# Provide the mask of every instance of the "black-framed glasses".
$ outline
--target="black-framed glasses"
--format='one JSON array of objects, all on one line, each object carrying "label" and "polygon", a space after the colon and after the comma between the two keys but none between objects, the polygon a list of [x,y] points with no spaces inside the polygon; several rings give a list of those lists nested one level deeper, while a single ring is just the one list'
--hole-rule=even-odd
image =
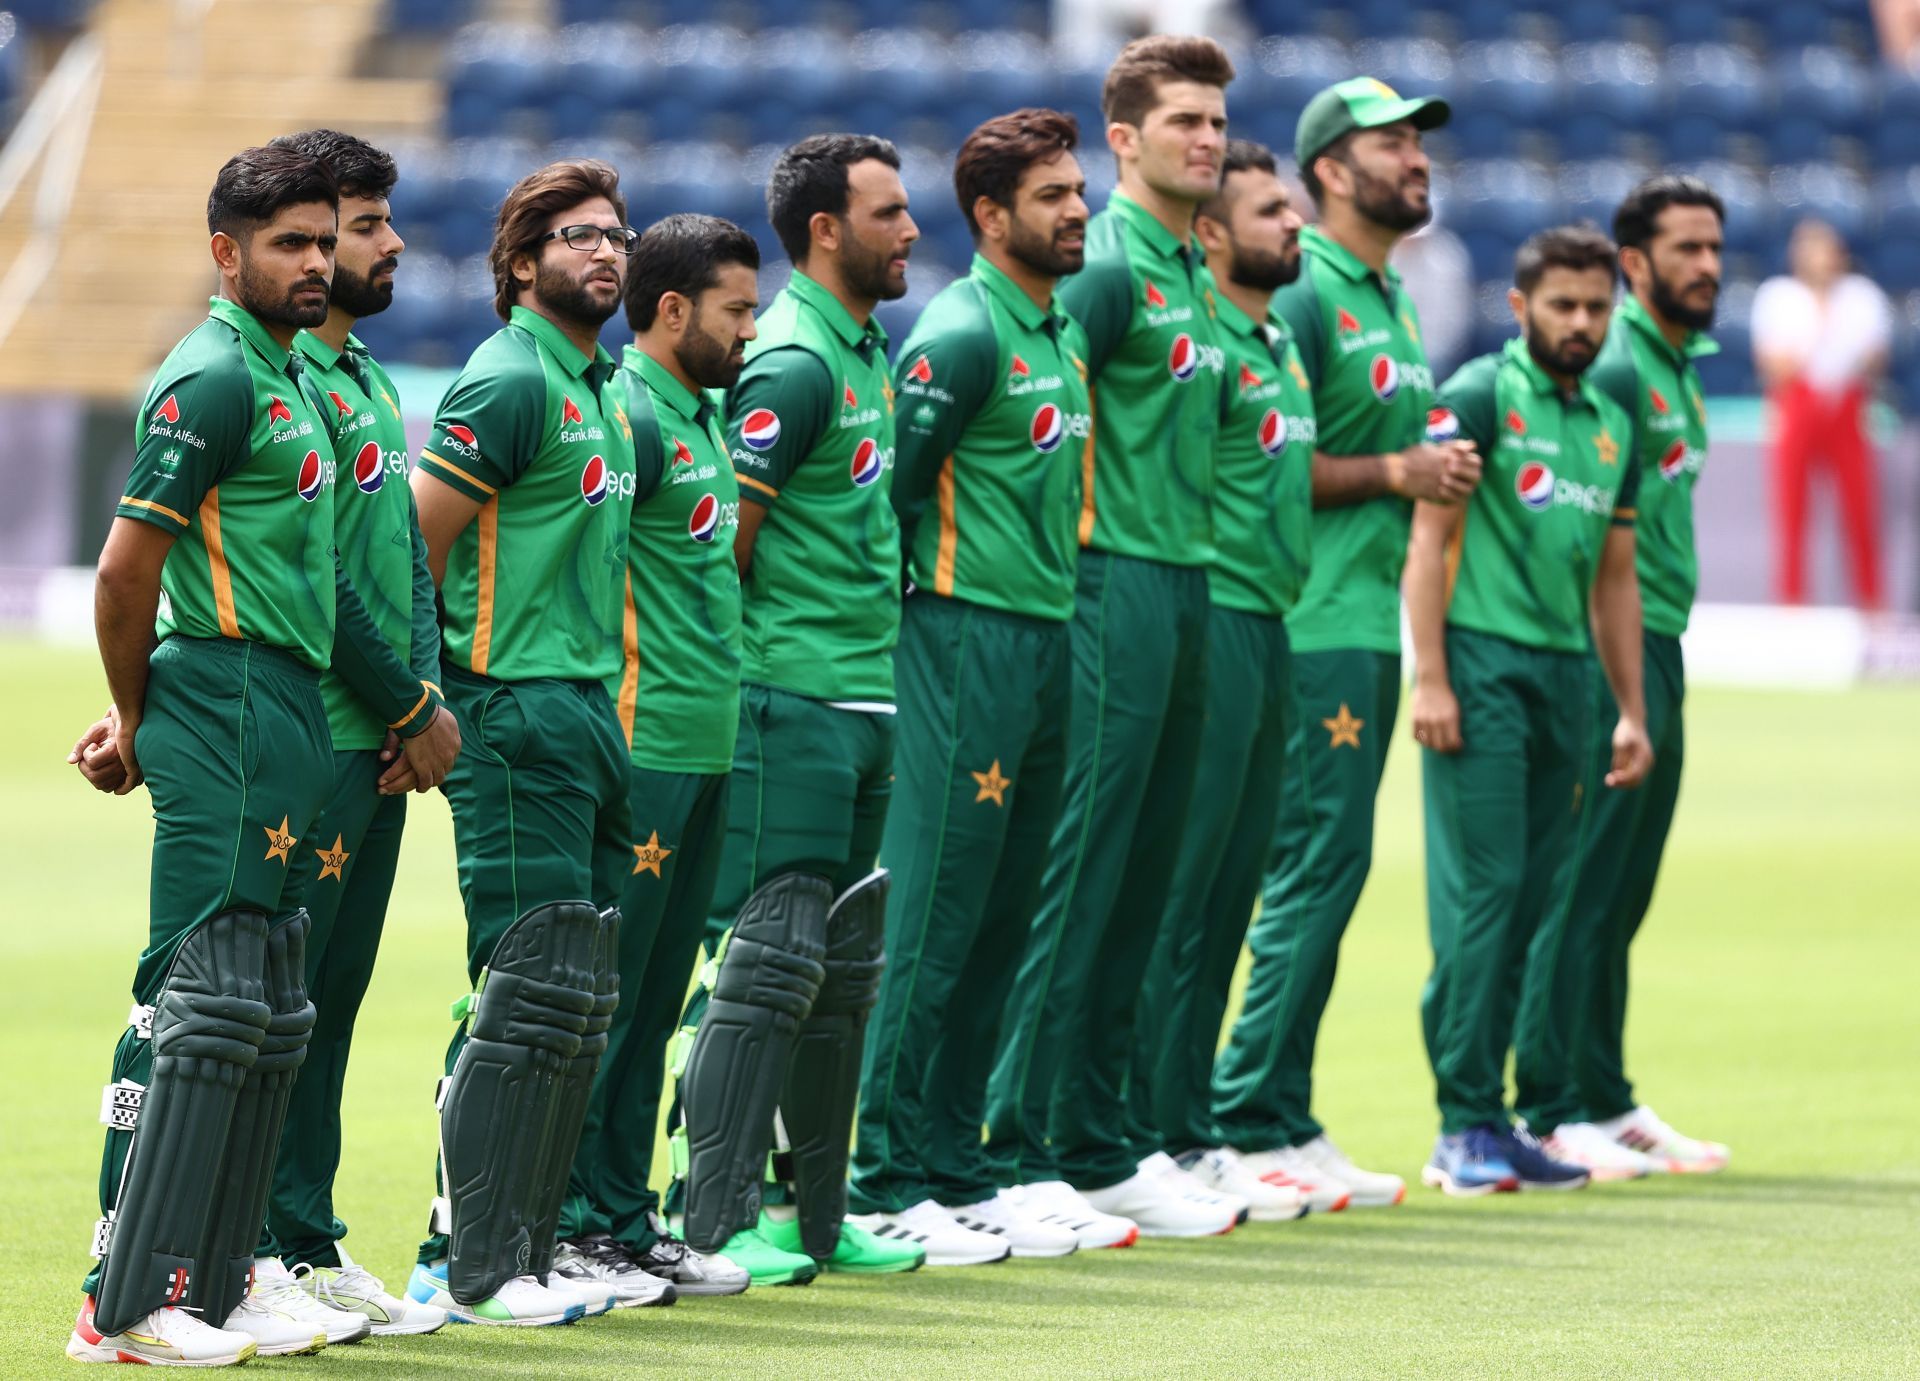
[{"label": "black-framed glasses", "polygon": [[569,247],[582,252],[594,252],[604,241],[609,241],[620,254],[631,254],[640,237],[638,232],[627,226],[606,227],[589,224],[577,224],[559,228],[540,237],[536,243],[543,243],[549,240],[562,239]]}]

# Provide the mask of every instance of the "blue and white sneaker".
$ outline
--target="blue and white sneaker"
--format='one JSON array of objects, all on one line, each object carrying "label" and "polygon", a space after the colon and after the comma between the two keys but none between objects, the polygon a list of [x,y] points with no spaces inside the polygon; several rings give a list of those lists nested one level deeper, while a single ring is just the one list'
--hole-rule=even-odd
[{"label": "blue and white sneaker", "polygon": [[1587,1167],[1553,1159],[1546,1151],[1539,1140],[1525,1126],[1517,1126],[1508,1130],[1502,1139],[1507,1161],[1518,1177],[1518,1187],[1522,1190],[1571,1190],[1586,1187],[1592,1174]]},{"label": "blue and white sneaker", "polygon": [[1437,1137],[1432,1157],[1422,1171],[1422,1182],[1453,1196],[1475,1197],[1495,1192],[1509,1192],[1519,1188],[1519,1177],[1507,1154],[1506,1141],[1499,1129],[1490,1124],[1479,1124],[1464,1132]]},{"label": "blue and white sneaker", "polygon": [[491,1297],[470,1305],[457,1302],[448,1289],[447,1265],[444,1261],[429,1265],[416,1265],[410,1279],[407,1298],[445,1310],[451,1322],[503,1326],[538,1326],[572,1324],[585,1315],[585,1306],[571,1294],[562,1294],[542,1286],[531,1274],[511,1278]]}]

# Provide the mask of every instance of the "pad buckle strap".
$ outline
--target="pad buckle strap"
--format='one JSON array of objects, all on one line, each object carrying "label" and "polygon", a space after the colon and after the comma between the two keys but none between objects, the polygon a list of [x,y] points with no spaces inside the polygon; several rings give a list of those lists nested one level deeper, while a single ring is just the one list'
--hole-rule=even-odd
[{"label": "pad buckle strap", "polygon": [[431,1229],[435,1234],[450,1235],[453,1230],[453,1217],[450,1199],[443,1196],[436,1196],[432,1199],[431,1210]]},{"label": "pad buckle strap", "polygon": [[135,1129],[146,1087],[127,1078],[106,1086],[103,1090],[99,1120],[113,1130],[130,1132]]},{"label": "pad buckle strap", "polygon": [[710,992],[716,988],[720,968],[734,932],[730,927],[717,943],[711,957],[702,968],[700,972],[700,986]]},{"label": "pad buckle strap", "polygon": [[135,1003],[130,1009],[126,1023],[132,1028],[138,1038],[144,1040],[152,1040],[155,1008],[151,1005]]},{"label": "pad buckle strap", "polygon": [[687,1025],[676,1031],[670,1043],[668,1053],[668,1075],[677,1082],[682,1078],[697,1035],[697,1026]]},{"label": "pad buckle strap", "polygon": [[483,968],[472,990],[456,999],[450,1009],[450,1019],[463,1024],[469,1021],[477,1011],[480,998],[486,984],[489,970]]},{"label": "pad buckle strap", "polygon": [[669,1139],[669,1148],[671,1176],[676,1180],[684,1180],[688,1173],[690,1165],[690,1149],[686,1130],[682,1128],[671,1135]]},{"label": "pad buckle strap", "polygon": [[101,1259],[106,1257],[110,1249],[115,1223],[116,1215],[112,1210],[95,1221],[89,1251],[94,1258]]}]

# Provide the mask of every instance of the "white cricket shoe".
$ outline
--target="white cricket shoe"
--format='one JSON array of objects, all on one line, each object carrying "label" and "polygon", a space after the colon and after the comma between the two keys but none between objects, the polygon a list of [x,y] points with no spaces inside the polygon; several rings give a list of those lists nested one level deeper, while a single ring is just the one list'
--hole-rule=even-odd
[{"label": "white cricket shoe", "polygon": [[259,1257],[255,1259],[250,1295],[258,1304],[307,1325],[318,1327],[324,1332],[328,1345],[356,1342],[368,1336],[373,1325],[370,1317],[357,1311],[342,1310],[325,1305],[309,1292],[279,1258]]},{"label": "white cricket shoe", "polygon": [[[662,1306],[674,1304],[676,1288],[669,1282],[609,1253],[591,1251],[572,1241],[562,1241],[557,1246],[549,1279],[550,1288],[574,1287],[584,1291],[583,1302],[611,1293],[618,1308]],[[587,1311],[589,1316],[606,1311],[590,1304]]]},{"label": "white cricket shoe", "polygon": [[210,1327],[184,1308],[168,1307],[153,1311],[118,1333],[104,1334],[93,1325],[94,1298],[85,1297],[65,1351],[75,1361],[94,1363],[128,1363],[160,1366],[207,1367],[236,1365],[247,1361],[256,1354],[257,1341],[249,1334]]},{"label": "white cricket shoe", "polygon": [[1655,1169],[1671,1173],[1713,1173],[1725,1168],[1730,1160],[1730,1148],[1724,1144],[1687,1137],[1662,1120],[1649,1106],[1642,1104],[1626,1114],[1595,1124],[1602,1133],[1619,1143],[1648,1157]]},{"label": "white cricket shoe", "polygon": [[1389,1173],[1366,1170],[1355,1165],[1326,1133],[1322,1133],[1294,1150],[1310,1165],[1347,1188],[1350,1193],[1349,1205],[1353,1207],[1376,1207],[1398,1205],[1406,1197],[1406,1182],[1402,1177]]},{"label": "white cricket shoe", "polygon": [[335,1310],[361,1314],[369,1320],[371,1336],[404,1336],[430,1334],[447,1324],[449,1315],[438,1307],[388,1294],[382,1281],[352,1259],[344,1248],[335,1244],[340,1265],[315,1267],[303,1264],[292,1269],[297,1284],[322,1305]]},{"label": "white cricket shoe", "polygon": [[1195,1194],[1185,1175],[1169,1173],[1150,1156],[1135,1174],[1113,1186],[1081,1191],[1087,1202],[1101,1212],[1123,1216],[1136,1222],[1143,1237],[1193,1237],[1219,1235],[1231,1232],[1238,1222],[1240,1200],[1229,1202],[1220,1196]]},{"label": "white cricket shoe", "polygon": [[1544,1140],[1543,1147],[1552,1159],[1585,1168],[1592,1180],[1602,1182],[1634,1179],[1646,1176],[1655,1168],[1650,1157],[1613,1139],[1593,1123],[1562,1123]]},{"label": "white cricket shoe", "polygon": [[255,1340],[256,1355],[262,1357],[300,1355],[317,1352],[327,1346],[327,1334],[322,1324],[292,1316],[262,1303],[256,1296],[248,1294],[233,1310],[222,1325],[224,1331],[244,1334]]},{"label": "white cricket shoe", "polygon": [[578,1303],[582,1308],[582,1318],[591,1318],[609,1313],[620,1304],[613,1286],[604,1280],[565,1275],[560,1272],[556,1253],[555,1267],[548,1273],[545,1285],[549,1291]]},{"label": "white cricket shoe", "polygon": [[1213,1188],[1191,1173],[1170,1155],[1163,1151],[1154,1153],[1140,1162],[1137,1167],[1138,1171],[1159,1176],[1178,1186],[1181,1192],[1198,1201],[1212,1205],[1230,1207],[1234,1213],[1236,1226],[1250,1220],[1251,1203],[1243,1197]]},{"label": "white cricket shoe", "polygon": [[1311,1211],[1321,1213],[1344,1210],[1351,1202],[1351,1192],[1347,1186],[1306,1158],[1298,1147],[1285,1146],[1262,1151],[1240,1153],[1243,1164],[1258,1177],[1270,1183],[1296,1187],[1305,1197]]},{"label": "white cricket shoe", "polygon": [[1080,1246],[1076,1231],[1062,1225],[1044,1221],[1034,1215],[1004,1190],[992,1198],[971,1204],[946,1208],[951,1217],[963,1227],[1001,1238],[1009,1244],[1012,1256],[1018,1258],[1055,1258],[1073,1254]]},{"label": "white cricket shoe", "polygon": [[880,1237],[917,1244],[926,1252],[925,1266],[936,1267],[988,1264],[1007,1259],[1013,1252],[1011,1243],[1001,1236],[964,1226],[949,1212],[930,1199],[895,1214],[848,1215],[848,1221]]},{"label": "white cricket shoe", "polygon": [[416,1264],[409,1283],[408,1299],[445,1310],[452,1322],[502,1326],[541,1326],[571,1324],[584,1316],[585,1307],[572,1291],[562,1292],[542,1286],[531,1274],[510,1278],[492,1296],[472,1304],[461,1304],[450,1292],[445,1260],[430,1265]]},{"label": "white cricket shoe", "polygon": [[1295,1186],[1273,1184],[1259,1178],[1244,1166],[1235,1152],[1228,1148],[1205,1148],[1177,1158],[1183,1169],[1205,1187],[1222,1194],[1243,1199],[1248,1203],[1251,1221],[1292,1222],[1310,1212],[1304,1196]]},{"label": "white cricket shoe", "polygon": [[1132,1246],[1140,1236],[1138,1224],[1128,1218],[1100,1212],[1065,1181],[1053,1180],[1016,1186],[1002,1192],[1036,1221],[1065,1228],[1074,1233],[1082,1249],[1122,1248]]}]

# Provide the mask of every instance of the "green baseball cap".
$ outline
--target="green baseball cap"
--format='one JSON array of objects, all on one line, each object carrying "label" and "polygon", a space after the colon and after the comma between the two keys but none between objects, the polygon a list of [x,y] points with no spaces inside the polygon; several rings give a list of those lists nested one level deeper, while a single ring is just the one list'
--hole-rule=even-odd
[{"label": "green baseball cap", "polygon": [[1354,130],[1374,128],[1409,120],[1420,130],[1429,130],[1445,124],[1451,115],[1446,101],[1434,97],[1404,98],[1379,79],[1364,76],[1350,79],[1320,91],[1309,102],[1297,122],[1294,144],[1295,161],[1302,168],[1337,139]]}]

